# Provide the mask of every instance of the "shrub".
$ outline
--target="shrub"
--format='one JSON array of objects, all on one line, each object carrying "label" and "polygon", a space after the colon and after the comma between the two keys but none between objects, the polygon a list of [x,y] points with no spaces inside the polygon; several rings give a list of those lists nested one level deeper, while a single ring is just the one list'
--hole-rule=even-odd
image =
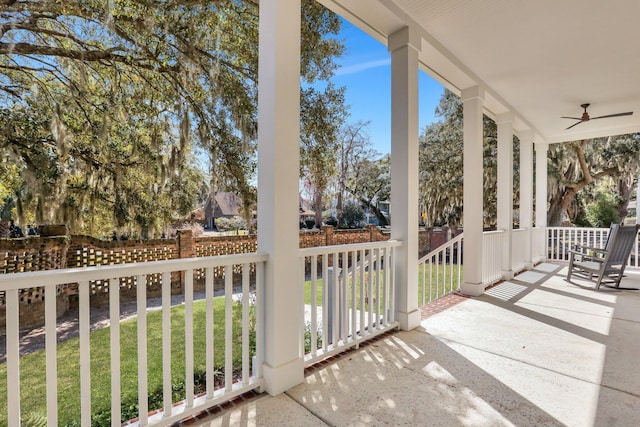
[{"label": "shrub", "polygon": [[343,220],[346,227],[352,228],[359,227],[361,222],[365,219],[365,215],[364,211],[358,203],[352,202],[347,202],[343,208]]},{"label": "shrub", "polygon": [[201,223],[197,222],[191,223],[185,223],[178,227],[180,228],[170,227],[167,229],[166,233],[163,233],[163,236],[167,238],[176,238],[178,230],[191,229],[193,237],[198,237],[204,233],[204,228]]},{"label": "shrub", "polygon": [[246,224],[244,220],[240,217],[236,217],[228,218],[220,217],[222,218],[216,218],[215,223],[218,231],[228,231],[233,230],[246,229]]},{"label": "shrub", "polygon": [[336,227],[338,226],[338,222],[336,218],[333,216],[327,216],[324,221],[326,225]]},{"label": "shrub", "polygon": [[586,207],[586,218],[590,225],[594,227],[608,227],[613,223],[619,223],[620,219],[615,198],[614,196],[600,191],[597,196],[597,201],[591,204]]}]

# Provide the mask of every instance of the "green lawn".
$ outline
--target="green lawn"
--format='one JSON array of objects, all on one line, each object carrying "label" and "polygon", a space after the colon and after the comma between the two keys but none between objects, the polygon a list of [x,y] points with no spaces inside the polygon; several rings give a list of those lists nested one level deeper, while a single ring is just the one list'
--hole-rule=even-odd
[{"label": "green lawn", "polygon": [[[306,280],[304,288],[304,303],[307,305],[311,305],[312,301],[312,291],[311,280]],[[323,302],[323,297],[322,280],[320,277],[317,281],[316,292],[316,306],[322,306]],[[361,290],[360,281],[360,275],[356,282],[356,308],[360,310],[360,294]],[[351,287],[354,282],[351,277],[348,281],[348,288],[347,295],[349,306],[351,308],[352,300],[351,302],[352,294]],[[365,281],[367,287],[368,285],[368,281],[367,274],[365,274]],[[365,303],[365,309],[369,310],[368,309],[368,305],[369,304]],[[375,281],[374,283],[374,291],[375,289]]]},{"label": "green lawn", "polygon": [[[453,289],[456,290],[458,275],[458,265],[445,265],[441,264],[437,265],[435,264],[431,266],[420,265],[418,275],[418,299],[419,305],[425,304],[430,301],[430,297],[429,293],[431,293],[431,301],[450,293],[451,285],[453,282]],[[461,282],[463,275],[463,266],[459,266]],[[431,289],[429,289],[429,273],[431,276]],[[446,277],[446,284],[443,286],[443,281]],[[424,302],[423,299],[423,287],[424,289]]]},{"label": "green lawn", "polygon": [[[436,265],[431,266],[431,300],[444,296],[443,292],[450,293],[452,274],[453,272],[453,286],[455,291],[458,275],[458,265],[446,266],[446,274],[444,265],[440,264],[436,272]],[[423,287],[428,286],[424,290],[424,303],[429,302],[429,266],[425,272],[424,266],[420,266],[418,273],[418,301],[421,306],[423,303]],[[310,305],[312,292],[311,280],[306,280],[304,290],[304,300],[305,304]],[[322,279],[317,279],[316,301],[318,306],[322,306]],[[462,280],[463,267],[460,265],[460,276]],[[360,286],[357,286],[357,298],[359,299]],[[443,288],[443,281],[446,275],[446,286]],[[349,287],[353,280],[349,279]],[[357,307],[359,308],[360,304],[358,300]],[[351,296],[349,292],[349,303]],[[436,283],[440,284],[436,288]]]},{"label": "green lawn", "polygon": [[[74,425],[80,417],[79,348],[79,339],[72,339],[58,344],[58,385],[59,425]],[[92,413],[103,413],[110,408],[110,359],[109,328],[91,332]],[[20,366],[21,376],[21,398],[23,414],[32,413],[46,415],[45,351],[40,351],[21,358]],[[121,386],[123,403],[137,401],[137,322],[135,318],[121,323]],[[147,313],[148,361],[148,389],[150,393],[162,387],[162,312],[160,310]],[[172,353],[172,383],[184,382],[185,367],[184,305],[172,307],[171,343]],[[196,371],[205,371],[206,357],[205,301],[196,301],[194,305],[194,365]],[[214,298],[214,332],[215,366],[222,371],[224,366],[224,333],[225,323],[224,298]],[[241,367],[241,305],[233,304],[234,366]],[[6,363],[0,366],[0,402],[6,402]],[[6,411],[0,411],[0,425],[6,425]],[[6,407],[6,403],[1,403],[0,407]]]}]

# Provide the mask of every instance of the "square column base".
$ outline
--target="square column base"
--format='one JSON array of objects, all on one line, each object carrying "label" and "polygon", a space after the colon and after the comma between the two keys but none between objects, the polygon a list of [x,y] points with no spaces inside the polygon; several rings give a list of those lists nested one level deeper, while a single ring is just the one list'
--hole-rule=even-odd
[{"label": "square column base", "polygon": [[479,296],[484,294],[485,286],[481,283],[474,283],[462,282],[459,290],[462,294],[470,296]]},{"label": "square column base", "polygon": [[504,280],[511,280],[513,279],[515,275],[513,270],[503,270],[502,272],[502,276]]},{"label": "square column base", "polygon": [[263,374],[265,382],[265,391],[272,396],[278,395],[303,382],[304,380],[304,362],[303,358],[297,358],[293,360],[277,367],[272,367],[265,363],[263,366]]},{"label": "square column base", "polygon": [[420,310],[415,310],[409,313],[403,312],[396,312],[395,316],[397,321],[399,322],[399,326],[401,330],[405,331],[409,331],[414,329],[420,326],[421,318],[421,314]]}]

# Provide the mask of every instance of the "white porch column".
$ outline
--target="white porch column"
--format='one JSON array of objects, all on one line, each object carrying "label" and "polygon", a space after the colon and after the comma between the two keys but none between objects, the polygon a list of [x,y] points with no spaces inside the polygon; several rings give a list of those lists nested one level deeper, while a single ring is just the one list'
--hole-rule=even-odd
[{"label": "white porch column", "polygon": [[547,161],[548,144],[544,143],[535,143],[536,169],[535,208],[535,227],[547,227],[547,176],[548,172],[547,168],[548,160]]},{"label": "white porch column", "polygon": [[420,313],[418,309],[418,218],[418,126],[418,52],[421,47],[421,39],[411,28],[406,27],[391,35],[388,40],[388,49],[391,54],[392,82],[391,90],[392,96],[392,122],[391,165],[391,238],[403,241],[397,252],[395,260],[395,271],[396,295],[395,299],[396,317],[402,330],[411,330],[420,325]]},{"label": "white porch column", "polygon": [[514,276],[512,261],[512,239],[513,217],[513,125],[514,115],[510,112],[500,114],[496,117],[497,133],[497,229],[504,231],[502,242],[502,253],[501,255],[502,275],[505,280],[511,280]]},{"label": "white porch column", "polygon": [[[547,187],[548,161],[547,156],[548,148],[548,144],[544,143],[535,143],[536,169],[535,205],[535,224],[536,228],[541,228],[545,229],[547,226]],[[541,247],[533,248],[533,257],[541,257],[546,260],[546,236],[542,241]]]},{"label": "white porch column", "polygon": [[304,381],[304,369],[300,343],[301,310],[300,306],[298,205],[299,201],[299,159],[300,35],[301,17],[300,0],[262,0],[260,4],[259,31],[258,177],[258,251],[269,255],[265,271],[265,333],[264,374],[266,391],[272,395],[278,394]]},{"label": "white porch column", "polygon": [[463,131],[464,135],[463,172],[463,208],[464,248],[464,280],[460,287],[461,292],[468,295],[477,296],[484,293],[484,286],[482,282],[483,231],[483,110],[484,90],[478,86],[462,90],[461,97],[463,104]]},{"label": "white porch column", "polygon": [[639,175],[637,179],[638,181],[636,196],[636,224],[640,224],[640,177]]},{"label": "white porch column", "polygon": [[533,132],[529,130],[520,132],[519,136],[520,144],[520,190],[519,213],[519,220],[520,228],[526,229],[526,240],[527,244],[525,248],[525,268],[529,269],[533,268],[532,246],[533,204]]}]

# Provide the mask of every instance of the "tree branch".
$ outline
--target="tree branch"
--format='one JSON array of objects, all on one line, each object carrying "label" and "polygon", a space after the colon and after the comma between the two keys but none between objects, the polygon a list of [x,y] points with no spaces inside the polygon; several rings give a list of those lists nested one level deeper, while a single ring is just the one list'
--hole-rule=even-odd
[{"label": "tree branch", "polygon": [[179,71],[180,67],[176,65],[169,66],[156,63],[149,63],[147,58],[133,57],[129,55],[137,52],[131,52],[122,46],[117,46],[102,50],[95,50],[81,51],[51,46],[37,45],[22,42],[18,43],[8,43],[0,42],[0,55],[38,55],[56,57],[60,57],[88,62],[101,62],[110,61],[138,67],[163,73]]}]

